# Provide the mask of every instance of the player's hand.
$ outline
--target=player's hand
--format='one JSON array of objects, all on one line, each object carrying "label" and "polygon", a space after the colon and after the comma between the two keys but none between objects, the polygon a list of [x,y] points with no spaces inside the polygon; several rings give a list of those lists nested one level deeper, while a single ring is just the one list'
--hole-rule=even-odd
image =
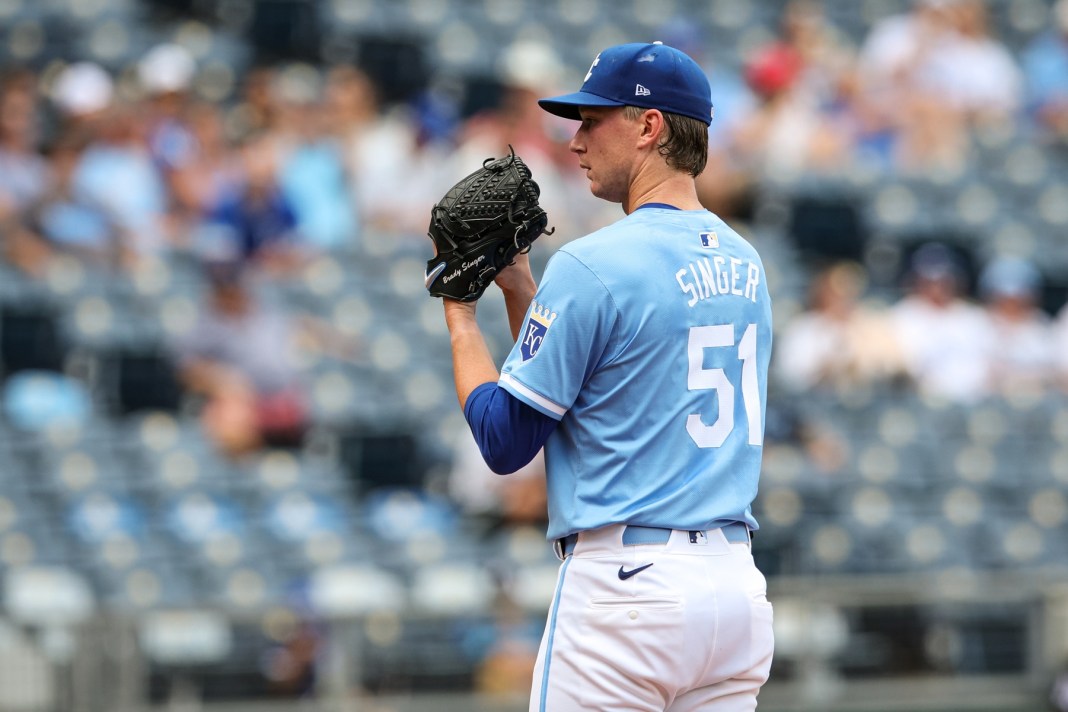
[{"label": "player's hand", "polygon": [[515,255],[512,264],[505,267],[498,272],[493,280],[506,296],[510,294],[519,295],[533,295],[536,288],[530,265],[528,253]]},{"label": "player's hand", "polygon": [[513,263],[507,266],[496,275],[495,282],[504,295],[510,330],[513,338],[518,340],[525,318],[525,314],[537,290],[537,286],[532,274],[527,253],[515,256]]}]

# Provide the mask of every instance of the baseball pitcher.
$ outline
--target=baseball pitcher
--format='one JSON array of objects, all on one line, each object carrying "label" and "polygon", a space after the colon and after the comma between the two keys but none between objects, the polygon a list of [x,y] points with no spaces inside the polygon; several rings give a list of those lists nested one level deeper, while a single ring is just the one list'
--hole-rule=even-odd
[{"label": "baseball pitcher", "polygon": [[[562,562],[535,670],[529,710],[731,712],[755,709],[758,692],[768,677],[773,651],[772,613],[763,576],[754,564],[749,541],[758,524],[751,513],[761,462],[772,317],[764,267],[754,248],[698,201],[694,179],[705,167],[712,108],[708,78],[691,58],[670,46],[654,43],[612,46],[596,56],[578,92],[538,101],[544,110],[579,122],[569,145],[597,197],[621,204],[625,217],[556,251],[537,286],[524,253],[548,225],[530,172],[514,154],[486,164],[496,172],[467,178],[435,207],[430,232],[438,252],[427,266],[427,289],[443,299],[450,334],[457,396],[486,461],[501,474],[517,470],[545,446],[550,539]],[[477,299],[492,280],[503,290],[515,344],[498,374],[475,318]]]}]

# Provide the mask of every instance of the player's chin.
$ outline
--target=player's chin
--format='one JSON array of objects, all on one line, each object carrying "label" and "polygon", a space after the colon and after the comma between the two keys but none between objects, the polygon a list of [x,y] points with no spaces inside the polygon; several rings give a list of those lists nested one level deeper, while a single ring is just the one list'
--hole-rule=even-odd
[{"label": "player's chin", "polygon": [[590,186],[591,193],[598,198],[610,202],[622,202],[622,197],[617,193],[620,191],[612,190],[610,187],[592,180],[591,179]]}]

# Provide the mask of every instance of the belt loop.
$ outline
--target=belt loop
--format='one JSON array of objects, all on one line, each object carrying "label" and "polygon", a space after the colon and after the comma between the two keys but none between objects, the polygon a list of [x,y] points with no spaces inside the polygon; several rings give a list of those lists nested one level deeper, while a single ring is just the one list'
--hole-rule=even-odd
[{"label": "belt loop", "polygon": [[576,533],[554,540],[553,545],[553,549],[558,559],[562,561],[573,554],[578,542],[578,534]]}]

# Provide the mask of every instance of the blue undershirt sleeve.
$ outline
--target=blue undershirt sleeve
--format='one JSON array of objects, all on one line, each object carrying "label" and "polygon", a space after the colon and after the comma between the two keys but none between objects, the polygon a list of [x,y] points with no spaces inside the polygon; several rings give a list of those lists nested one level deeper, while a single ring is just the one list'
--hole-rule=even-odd
[{"label": "blue undershirt sleeve", "polygon": [[474,389],[466,401],[464,414],[484,459],[491,470],[497,474],[511,474],[530,462],[542,447],[556,426],[558,421],[534,409],[521,401],[495,383],[485,383]]}]

